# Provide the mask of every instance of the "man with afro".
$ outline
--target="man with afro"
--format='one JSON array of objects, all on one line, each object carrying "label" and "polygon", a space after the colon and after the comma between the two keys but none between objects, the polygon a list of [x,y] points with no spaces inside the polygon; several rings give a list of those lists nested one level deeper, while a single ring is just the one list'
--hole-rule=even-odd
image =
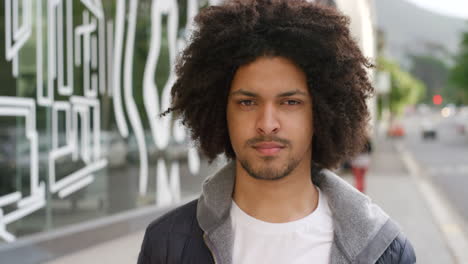
[{"label": "man with afro", "polygon": [[229,0],[220,5],[205,8],[195,18],[196,27],[189,44],[179,58],[176,69],[177,79],[171,91],[172,105],[165,113],[173,112],[188,128],[199,148],[211,161],[223,153],[229,162],[216,173],[205,180],[200,198],[180,207],[153,221],[147,228],[137,263],[215,263],[219,264],[340,263],[392,263],[411,264],[417,262],[413,248],[396,223],[366,196],[362,194],[331,171],[340,164],[362,150],[367,136],[369,116],[366,100],[374,93],[365,69],[371,66],[350,35],[349,19],[333,9],[303,0]]}]

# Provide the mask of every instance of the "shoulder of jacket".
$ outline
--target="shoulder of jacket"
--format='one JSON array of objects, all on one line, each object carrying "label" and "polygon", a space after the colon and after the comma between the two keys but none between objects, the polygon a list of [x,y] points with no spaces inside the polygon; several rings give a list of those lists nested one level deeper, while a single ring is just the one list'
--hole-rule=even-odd
[{"label": "shoulder of jacket", "polygon": [[150,223],[146,229],[138,259],[138,264],[161,263],[168,263],[167,258],[173,250],[179,249],[171,243],[180,241],[192,235],[195,230],[199,230],[193,226],[197,224],[196,217],[197,199],[172,210]]},{"label": "shoulder of jacket", "polygon": [[400,233],[392,242],[382,255],[377,262],[377,264],[397,263],[402,264],[412,264],[416,263],[416,256],[413,247],[410,242],[403,233]]},{"label": "shoulder of jacket", "polygon": [[174,209],[168,212],[162,216],[154,220],[150,223],[146,229],[146,234],[150,236],[158,234],[158,235],[167,234],[175,232],[180,233],[191,233],[193,224],[196,220],[197,199]]}]

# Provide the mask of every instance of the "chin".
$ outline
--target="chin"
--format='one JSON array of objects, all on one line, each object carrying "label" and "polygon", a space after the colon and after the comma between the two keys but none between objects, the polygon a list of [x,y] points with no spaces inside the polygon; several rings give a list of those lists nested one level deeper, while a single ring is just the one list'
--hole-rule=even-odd
[{"label": "chin", "polygon": [[[242,167],[247,173],[249,175],[253,178],[261,180],[270,180],[270,181],[283,179],[289,175],[299,164],[298,160],[292,159],[282,162],[275,161],[275,163],[271,163],[271,165],[267,164],[258,164],[257,162],[250,160],[249,161],[245,160],[239,159],[239,162]],[[272,158],[274,159],[278,157],[273,157],[269,156],[268,158]],[[262,160],[266,157],[261,157]]]}]

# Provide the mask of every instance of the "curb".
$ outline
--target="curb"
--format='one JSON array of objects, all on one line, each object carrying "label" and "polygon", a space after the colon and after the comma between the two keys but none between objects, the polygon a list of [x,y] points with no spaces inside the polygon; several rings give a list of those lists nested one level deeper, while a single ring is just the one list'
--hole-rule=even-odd
[{"label": "curb", "polygon": [[435,220],[443,234],[446,243],[451,252],[456,264],[468,264],[468,241],[461,227],[463,222],[463,221],[453,208],[451,204],[438,192],[431,181],[425,176],[424,171],[419,165],[411,153],[399,142],[393,144],[394,145],[402,160],[408,170],[411,177],[415,182],[429,206],[429,208],[433,215]]}]

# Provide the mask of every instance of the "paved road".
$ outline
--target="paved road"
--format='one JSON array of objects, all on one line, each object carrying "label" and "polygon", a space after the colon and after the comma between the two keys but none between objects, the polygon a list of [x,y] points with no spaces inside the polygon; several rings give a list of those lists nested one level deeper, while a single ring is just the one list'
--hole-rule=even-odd
[{"label": "paved road", "polygon": [[[423,169],[426,175],[428,175],[438,189],[452,205],[465,222],[468,223],[468,135],[459,134],[455,127],[455,120],[453,117],[445,118],[438,117],[434,118],[435,122],[435,126],[439,137],[435,141],[427,140],[423,140],[421,134],[420,122],[421,118],[415,116],[405,117],[403,123],[407,133],[403,141],[407,149],[412,153]],[[468,225],[464,224],[465,230],[468,235]]]}]

